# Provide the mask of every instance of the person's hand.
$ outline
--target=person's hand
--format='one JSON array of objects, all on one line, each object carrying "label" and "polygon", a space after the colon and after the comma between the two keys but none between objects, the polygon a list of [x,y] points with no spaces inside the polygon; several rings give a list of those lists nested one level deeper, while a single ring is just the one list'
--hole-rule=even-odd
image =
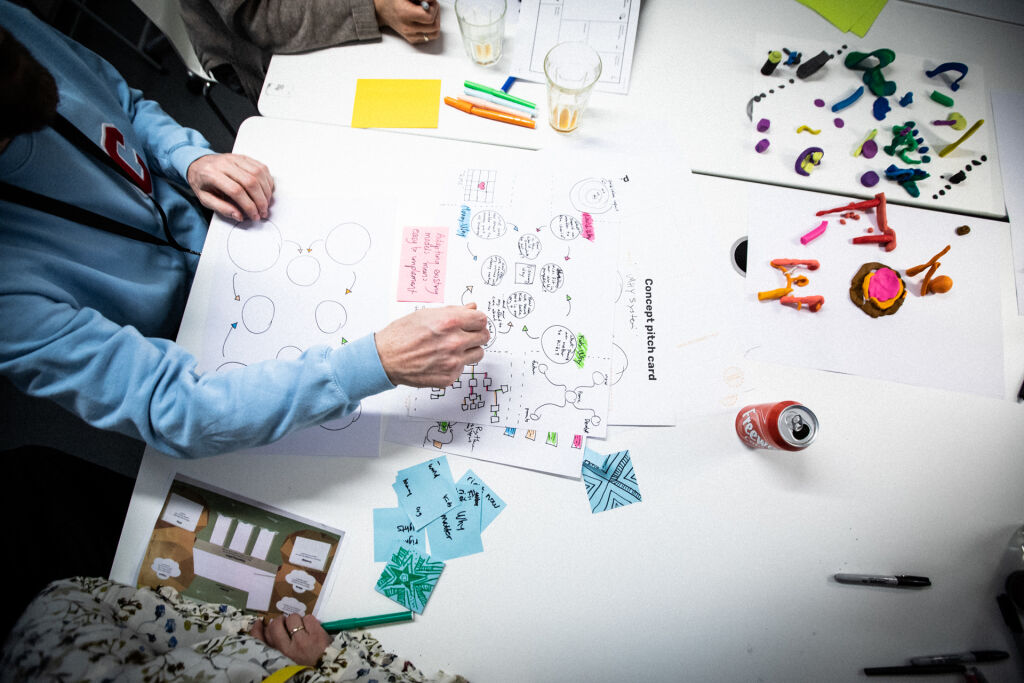
[{"label": "person's hand", "polygon": [[389,26],[410,43],[422,43],[437,39],[440,35],[440,10],[436,0],[428,0],[430,9],[424,10],[419,1],[413,2],[409,0],[374,0],[375,9],[379,26]]},{"label": "person's hand", "polygon": [[274,182],[268,168],[261,163],[247,156],[235,154],[210,154],[201,157],[192,162],[187,171],[186,179],[199,200],[206,207],[224,216],[239,221],[247,219],[255,221],[268,217],[270,203],[274,188]]},{"label": "person's hand", "polygon": [[332,639],[313,615],[300,616],[295,613],[282,617],[276,617],[265,626],[262,619],[257,619],[250,629],[250,634],[283,654],[298,664],[314,666]]},{"label": "person's hand", "polygon": [[465,366],[479,362],[484,356],[483,346],[491,338],[487,328],[487,316],[472,303],[465,306],[450,306],[420,309],[393,322],[374,335],[381,362],[390,381],[396,385],[403,384],[415,387],[444,387],[456,380]]}]

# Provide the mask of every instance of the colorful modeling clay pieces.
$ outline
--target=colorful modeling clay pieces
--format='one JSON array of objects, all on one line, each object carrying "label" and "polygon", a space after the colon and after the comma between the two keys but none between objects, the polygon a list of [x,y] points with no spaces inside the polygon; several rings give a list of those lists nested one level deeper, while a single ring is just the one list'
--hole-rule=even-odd
[{"label": "colorful modeling clay pieces", "polygon": [[795,51],[791,51],[787,49],[783,48],[783,51],[788,57],[785,63],[784,61],[784,66],[795,66],[800,64],[802,53]]},{"label": "colorful modeling clay pieces", "polygon": [[958,184],[966,179],[966,175],[965,171],[961,170],[956,173],[948,178],[948,181],[952,184]]},{"label": "colorful modeling clay pieces", "polygon": [[778,51],[770,51],[767,60],[761,68],[761,74],[767,76],[772,74],[781,61],[782,57],[782,53]]},{"label": "colorful modeling clay pieces", "polygon": [[831,106],[831,112],[836,113],[848,107],[858,100],[864,93],[864,86],[859,86],[852,94],[837,102]]},{"label": "colorful modeling clay pieces", "polygon": [[806,125],[800,125],[796,130],[797,133],[808,132],[813,135],[817,135],[821,132],[820,129],[814,129]]},{"label": "colorful modeling clay pieces", "polygon": [[826,63],[834,56],[823,50],[814,57],[800,65],[797,70],[797,77],[801,79],[805,79],[817,72]]},{"label": "colorful modeling clay pieces", "polygon": [[962,225],[955,229],[955,233],[959,236],[964,236],[970,233],[970,227],[966,225]]},{"label": "colorful modeling clay pieces", "polygon": [[913,93],[908,91],[904,96],[900,98],[899,103],[901,107],[906,107],[913,102]]},{"label": "colorful modeling clay pieces", "polygon": [[952,107],[954,104],[954,100],[946,95],[933,90],[930,96],[932,100],[944,106],[948,107]]},{"label": "colorful modeling clay pieces", "polygon": [[862,153],[865,158],[871,159],[877,154],[878,148],[877,142],[873,139],[869,139],[863,144]]},{"label": "colorful modeling clay pieces", "polygon": [[756,125],[756,130],[762,133],[767,132],[770,126],[770,121],[766,118],[761,118]]},{"label": "colorful modeling clay pieces", "polygon": [[885,243],[885,252],[892,252],[897,246],[895,231],[887,224],[887,217],[886,198],[884,193],[879,193],[874,196],[878,203],[875,209],[877,223],[879,228],[883,231],[883,233],[891,238],[889,242]]},{"label": "colorful modeling clay pieces", "polygon": [[948,116],[949,119],[953,121],[952,126],[953,130],[961,130],[965,129],[967,124],[966,119],[963,115],[957,112],[951,112]]},{"label": "colorful modeling clay pieces", "polygon": [[884,193],[881,200],[877,194],[875,199],[858,202],[854,202],[847,205],[831,209],[818,211],[815,215],[820,217],[821,216],[833,213],[849,211],[864,210],[878,207],[880,202],[884,201]]},{"label": "colorful modeling clay pieces", "polygon": [[873,140],[877,133],[877,129],[872,129],[861,142],[857,147],[853,153],[853,156],[857,157],[861,154],[864,149],[866,143]]},{"label": "colorful modeling clay pieces", "polygon": [[895,181],[903,187],[911,196],[916,198],[920,195],[920,191],[915,182],[927,178],[931,175],[920,169],[901,169],[891,164],[885,171],[886,178]]},{"label": "colorful modeling clay pieces", "polygon": [[844,119],[838,117],[833,120],[834,127],[838,128],[843,128],[845,125]]},{"label": "colorful modeling clay pieces", "polygon": [[902,280],[897,272],[880,263],[870,262],[862,265],[851,281],[849,292],[851,300],[854,304],[872,318],[893,314],[899,309],[905,299],[906,291]]},{"label": "colorful modeling clay pieces", "polygon": [[[862,80],[877,97],[888,97],[895,93],[897,83],[890,81],[886,81],[882,72],[882,68],[892,63],[895,58],[895,53],[890,49],[881,49],[868,53],[854,51],[849,53],[843,63],[849,68],[855,70],[863,70],[864,74]],[[869,61],[872,57],[874,61]]]},{"label": "colorful modeling clay pieces", "polygon": [[769,148],[770,144],[769,139],[762,139],[756,143],[755,147],[755,151],[759,153],[763,153]]},{"label": "colorful modeling clay pieces", "polygon": [[932,125],[940,126],[945,125],[951,126],[956,122],[951,119],[949,120],[936,120],[932,121]]},{"label": "colorful modeling clay pieces", "polygon": [[784,296],[780,299],[780,303],[784,305],[795,305],[797,310],[801,310],[804,305],[808,306],[809,311],[814,312],[818,312],[824,304],[824,297],[819,295],[814,295],[805,297]]},{"label": "colorful modeling clay pieces", "polygon": [[851,244],[888,244],[892,239],[889,235],[881,234],[874,234],[872,235],[865,235],[856,237],[851,240]]},{"label": "colorful modeling clay pieces", "polygon": [[821,108],[825,106],[825,102],[823,99],[817,98],[813,102],[816,107]]},{"label": "colorful modeling clay pieces", "polygon": [[817,270],[820,266],[819,261],[812,259],[773,259],[770,263],[771,266],[777,268],[802,266],[812,271]]},{"label": "colorful modeling clay pieces", "polygon": [[828,224],[828,220],[823,220],[818,227],[815,228],[808,232],[800,238],[801,244],[806,245],[824,233]]},{"label": "colorful modeling clay pieces", "polygon": [[876,172],[872,171],[868,171],[861,176],[860,181],[863,186],[869,188],[875,186],[880,180],[880,178]]},{"label": "colorful modeling clay pieces", "polygon": [[884,120],[886,116],[891,109],[891,107],[888,101],[885,97],[878,97],[873,104],[872,111],[874,118],[879,121]]},{"label": "colorful modeling clay pieces", "polygon": [[943,148],[939,153],[939,157],[944,157],[954,150],[963,142],[973,135],[984,123],[984,119],[980,119],[970,127],[959,139]]},{"label": "colorful modeling clay pieces", "polygon": [[946,62],[931,70],[925,72],[925,75],[930,78],[940,74],[951,70],[960,72],[960,76],[949,84],[950,89],[956,92],[960,86],[959,81],[963,79],[966,75],[968,68],[965,64],[958,62]]},{"label": "colorful modeling clay pieces", "polygon": [[946,247],[938,253],[929,259],[926,263],[906,269],[907,276],[911,277],[915,276],[926,269],[931,267],[937,263],[938,259],[945,255],[951,248],[951,245],[946,245]]},{"label": "colorful modeling clay pieces", "polygon": [[795,171],[802,176],[809,176],[816,166],[820,165],[824,152],[820,147],[809,147],[802,152],[797,158],[795,165]]},{"label": "colorful modeling clay pieces", "polygon": [[943,275],[930,281],[928,288],[928,293],[938,294],[947,292],[953,287],[953,282],[950,277]]}]

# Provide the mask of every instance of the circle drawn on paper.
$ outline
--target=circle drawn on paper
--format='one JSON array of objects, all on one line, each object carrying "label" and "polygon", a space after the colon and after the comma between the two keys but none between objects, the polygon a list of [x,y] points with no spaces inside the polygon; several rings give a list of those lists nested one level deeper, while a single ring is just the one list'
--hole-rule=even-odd
[{"label": "circle drawn on paper", "polygon": [[358,407],[352,413],[340,418],[322,423],[318,426],[329,431],[340,431],[349,427],[357,421],[361,416],[362,407],[360,402]]},{"label": "circle drawn on paper", "polygon": [[552,263],[548,263],[541,267],[540,272],[540,281],[542,289],[546,292],[555,292],[563,286],[564,282],[564,270],[556,264]]},{"label": "circle drawn on paper", "polygon": [[582,230],[581,222],[573,216],[565,214],[560,214],[549,221],[549,227],[552,233],[558,238],[565,241],[570,241],[579,237]]},{"label": "circle drawn on paper", "polygon": [[546,356],[553,362],[560,364],[564,364],[573,360],[576,351],[577,341],[576,336],[566,327],[559,325],[554,325],[547,328],[541,336],[541,347]]},{"label": "circle drawn on paper", "polygon": [[359,223],[347,222],[338,225],[331,229],[325,240],[325,250],[330,258],[341,265],[353,265],[362,261],[366,256],[372,245],[371,235],[367,229]]},{"label": "circle drawn on paper", "polygon": [[227,240],[227,253],[230,260],[240,269],[247,272],[262,272],[268,270],[276,264],[280,256],[282,245],[281,230],[270,220],[256,222],[242,221],[231,228]]},{"label": "circle drawn on paper", "polygon": [[323,332],[327,334],[332,334],[337,332],[342,329],[347,322],[347,311],[341,303],[333,300],[326,300],[319,303],[316,308],[314,314],[317,327]]},{"label": "circle drawn on paper", "polygon": [[518,243],[518,250],[521,257],[530,260],[535,260],[541,251],[542,244],[539,238],[534,234],[527,233],[520,236]]},{"label": "circle drawn on paper", "polygon": [[502,215],[493,210],[483,210],[472,216],[471,223],[471,228],[474,234],[483,239],[494,239],[502,237],[507,232],[507,225]]},{"label": "circle drawn on paper", "polygon": [[506,308],[510,314],[517,318],[523,318],[532,313],[535,308],[536,303],[534,297],[527,292],[521,291],[516,291],[507,296],[504,302]]},{"label": "circle drawn on paper", "polygon": [[256,295],[247,299],[243,305],[241,319],[246,330],[253,334],[261,334],[269,330],[273,322],[275,311],[275,304],[270,298],[263,295]]},{"label": "circle drawn on paper", "polygon": [[307,254],[299,256],[291,260],[287,267],[287,275],[290,281],[299,286],[307,287],[312,285],[319,279],[320,275],[321,267],[318,259]]},{"label": "circle drawn on paper", "polygon": [[507,263],[504,258],[498,255],[493,255],[486,258],[481,267],[481,276],[485,284],[495,286],[501,282],[508,269]]},{"label": "circle drawn on paper", "polygon": [[612,207],[612,197],[611,190],[607,182],[599,178],[587,178],[576,183],[570,191],[570,200],[576,210],[593,214],[606,212]]}]

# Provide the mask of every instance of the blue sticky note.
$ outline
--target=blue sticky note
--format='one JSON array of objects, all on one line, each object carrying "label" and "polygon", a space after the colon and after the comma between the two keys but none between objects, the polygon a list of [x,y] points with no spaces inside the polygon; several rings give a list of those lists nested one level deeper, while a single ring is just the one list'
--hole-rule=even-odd
[{"label": "blue sticky note", "polygon": [[400,506],[412,522],[416,531],[421,529],[444,513],[449,511],[458,505],[455,487],[446,456],[443,456],[399,471],[393,484]]},{"label": "blue sticky note", "polygon": [[435,561],[429,556],[401,547],[392,557],[384,569],[375,587],[376,591],[415,612],[421,614],[444,568],[444,562]]},{"label": "blue sticky note", "polygon": [[445,513],[426,527],[427,536],[429,540],[431,557],[441,561],[483,552],[480,523],[480,509],[467,502],[449,512]]},{"label": "blue sticky note", "polygon": [[456,484],[456,489],[460,502],[464,503],[470,501],[478,508],[481,514],[481,531],[485,529],[505,507],[504,501],[479,478],[472,470],[468,470]]},{"label": "blue sticky note", "polygon": [[[615,453],[605,456],[596,453],[589,448],[585,448],[585,459],[582,466],[582,475],[593,514],[642,501],[628,450]],[[600,466],[594,463],[601,462]]]},{"label": "blue sticky note", "polygon": [[400,508],[374,508],[373,513],[374,535],[374,562],[387,562],[399,547],[406,547],[412,550],[424,551],[427,545],[424,530],[416,531],[407,514]]}]

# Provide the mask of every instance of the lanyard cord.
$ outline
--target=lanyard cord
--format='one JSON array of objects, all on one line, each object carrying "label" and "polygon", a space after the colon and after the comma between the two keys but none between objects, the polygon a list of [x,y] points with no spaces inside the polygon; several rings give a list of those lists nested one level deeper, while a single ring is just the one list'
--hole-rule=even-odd
[{"label": "lanyard cord", "polygon": [[[146,243],[174,248],[178,251],[198,256],[200,253],[182,246],[176,241],[171,232],[165,212],[153,196],[143,192],[119,165],[70,122],[58,113],[51,127],[79,150],[111,169],[120,177],[131,184],[133,188],[146,196],[159,213],[166,241],[137,228],[77,206],[0,181],[0,199],[16,203],[78,223],[88,225],[107,232]],[[178,191],[172,182],[171,186]]]}]

